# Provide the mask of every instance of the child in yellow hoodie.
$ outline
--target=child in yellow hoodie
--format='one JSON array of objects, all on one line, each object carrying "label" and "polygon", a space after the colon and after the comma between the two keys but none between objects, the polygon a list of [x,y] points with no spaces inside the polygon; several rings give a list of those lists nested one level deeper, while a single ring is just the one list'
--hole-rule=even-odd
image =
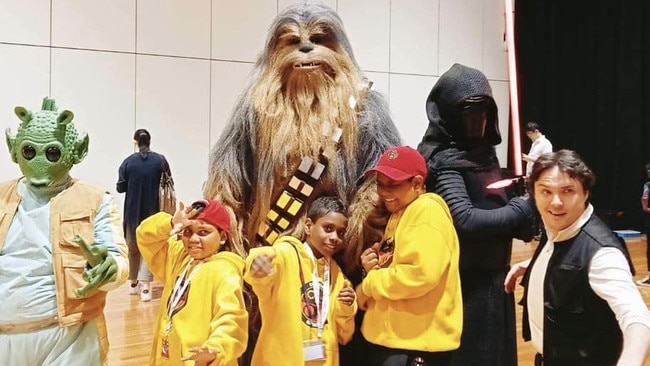
[{"label": "child in yellow hoodie", "polygon": [[344,206],[337,198],[325,196],[317,199],[310,205],[305,225],[305,242],[290,236],[279,237],[271,247],[252,248],[246,262],[245,280],[250,283],[259,300],[259,307],[262,319],[262,325],[252,359],[252,366],[303,365],[316,365],[339,366],[338,345],[349,342],[354,331],[354,318],[357,308],[354,291],[332,256],[342,250],[343,236],[347,226],[347,218]]},{"label": "child in yellow hoodie", "polygon": [[424,186],[427,174],[427,167],[424,159],[417,150],[406,146],[390,149],[384,153],[376,167],[366,174],[376,174],[378,195],[391,215],[384,233],[383,240],[362,252],[361,261],[366,276],[357,288],[359,307],[366,310],[361,329],[363,336],[370,342],[367,366],[402,366],[407,365],[448,366],[453,352],[459,347],[462,328],[462,303],[458,265],[459,257],[459,243],[448,207],[441,197],[432,193],[425,193]]},{"label": "child in yellow hoodie", "polygon": [[237,366],[237,360],[245,350],[248,338],[248,314],[245,307],[242,290],[243,286],[244,250],[229,243],[230,219],[223,205],[211,200],[199,200],[186,209],[181,202],[173,217],[163,211],[144,220],[136,230],[137,243],[142,254],[155,278],[164,283],[149,365],[154,366]]}]

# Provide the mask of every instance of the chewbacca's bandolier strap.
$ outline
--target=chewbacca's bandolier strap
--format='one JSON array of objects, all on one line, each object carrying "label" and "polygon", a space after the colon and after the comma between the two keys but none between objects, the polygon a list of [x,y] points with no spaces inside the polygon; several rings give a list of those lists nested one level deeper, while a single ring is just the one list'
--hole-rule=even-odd
[{"label": "chewbacca's bandolier strap", "polygon": [[[321,153],[322,161],[315,161],[309,157],[304,156],[298,168],[277,200],[271,207],[265,219],[260,225],[257,235],[258,239],[267,245],[271,245],[279,236],[283,232],[287,230],[295,220],[302,208],[304,203],[308,201],[325,170],[327,166],[327,162],[331,158],[327,152]],[[332,140],[338,143],[341,137],[342,130],[338,127],[332,136]]]}]

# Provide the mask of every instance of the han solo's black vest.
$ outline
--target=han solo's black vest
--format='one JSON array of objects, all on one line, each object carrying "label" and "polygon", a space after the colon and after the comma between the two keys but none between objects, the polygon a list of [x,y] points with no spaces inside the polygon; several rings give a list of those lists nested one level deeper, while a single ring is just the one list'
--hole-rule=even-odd
[{"label": "han solo's black vest", "polygon": [[[612,366],[616,364],[622,350],[623,340],[621,331],[615,317],[607,302],[594,293],[589,284],[588,275],[591,261],[595,253],[603,247],[611,247],[619,249],[626,257],[633,273],[633,269],[626,245],[596,216],[592,216],[577,235],[567,241],[555,243],[554,252],[550,258],[544,281],[544,315],[543,354],[545,366]],[[529,342],[531,338],[527,304],[529,273],[528,271],[521,282],[524,287],[524,296],[521,303],[524,307],[522,327],[524,339]],[[539,245],[531,262],[531,269],[543,247]],[[546,243],[545,233],[541,243]]]}]

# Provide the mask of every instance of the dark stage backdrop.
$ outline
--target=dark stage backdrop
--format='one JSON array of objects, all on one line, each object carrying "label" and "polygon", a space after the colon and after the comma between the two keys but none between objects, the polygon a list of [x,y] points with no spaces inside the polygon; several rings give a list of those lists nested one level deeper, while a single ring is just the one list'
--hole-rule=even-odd
[{"label": "dark stage backdrop", "polygon": [[[645,176],[644,163],[650,159],[650,0],[556,1],[515,0],[516,41],[519,72],[521,121],[523,125],[530,120],[537,121],[545,134],[552,142],[555,150],[565,148],[577,151],[598,176],[591,201],[596,209],[623,212],[623,217],[608,217],[615,228],[641,229],[642,225],[640,199]],[[522,129],[523,150],[528,151],[530,144]]]}]

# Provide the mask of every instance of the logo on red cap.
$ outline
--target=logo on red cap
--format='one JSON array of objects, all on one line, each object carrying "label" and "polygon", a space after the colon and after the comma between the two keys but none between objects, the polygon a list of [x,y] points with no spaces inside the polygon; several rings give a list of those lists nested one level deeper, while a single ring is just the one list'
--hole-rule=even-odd
[{"label": "logo on red cap", "polygon": [[401,146],[403,147],[391,148],[385,152],[380,159],[376,167],[368,171],[366,175],[377,173],[381,173],[393,180],[398,181],[403,181],[419,175],[426,179],[427,173],[427,168],[425,160],[418,151],[408,146]]}]

